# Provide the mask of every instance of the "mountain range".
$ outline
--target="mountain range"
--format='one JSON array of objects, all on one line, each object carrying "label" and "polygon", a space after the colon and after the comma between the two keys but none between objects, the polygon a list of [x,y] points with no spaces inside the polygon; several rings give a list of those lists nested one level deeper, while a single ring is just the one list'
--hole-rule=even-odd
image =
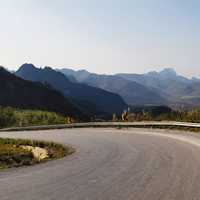
[{"label": "mountain range", "polygon": [[9,72],[2,67],[0,67],[0,102],[0,106],[8,106],[25,109],[33,109],[46,110],[55,112],[60,113],[67,116],[72,116],[78,118],[82,118],[84,117],[80,110],[59,92],[40,83],[35,83],[28,81],[22,79]]},{"label": "mountain range", "polygon": [[67,76],[74,77],[77,82],[86,84],[104,89],[108,91],[117,93],[125,100],[127,104],[132,105],[166,105],[170,106],[174,108],[178,108],[182,107],[189,108],[193,107],[200,106],[200,79],[196,78],[191,79],[178,75],[175,70],[171,68],[167,68],[159,72],[151,72],[144,74],[126,74],[126,73],[111,75],[101,75],[93,73],[89,73],[88,71],[84,70],[75,71],[75,70],[65,68],[60,70],[58,70]]},{"label": "mountain range", "polygon": [[191,79],[178,75],[172,68],[167,68],[159,72],[151,72],[144,74],[128,74],[124,73],[111,75],[91,73],[83,69],[76,71],[68,68],[58,69],[50,67],[38,68],[31,64],[25,63],[17,71],[11,73],[1,67],[0,70],[0,79],[1,83],[0,88],[0,106],[10,106],[22,108],[47,110],[75,116],[80,116],[85,119],[88,119],[94,116],[98,118],[110,118],[113,113],[120,114],[130,106],[169,106],[173,108],[190,108],[200,106],[200,79],[196,78]]},{"label": "mountain range", "polygon": [[62,73],[57,71],[49,67],[41,68],[37,68],[31,64],[24,64],[17,70],[15,74],[19,77],[29,81],[38,82],[47,85],[60,92],[66,97],[71,99],[71,101],[75,103],[83,113],[88,114],[101,116],[102,115],[117,113],[119,114],[125,109],[127,109],[127,105],[124,101],[119,95],[109,91],[103,90],[103,89],[88,85],[84,83],[79,83],[72,80],[76,79],[71,76],[67,77]]},{"label": "mountain range", "polygon": [[145,74],[118,74],[116,75],[130,81],[134,81],[140,84],[142,84],[146,87],[150,88],[155,91],[159,94],[164,98],[165,98],[168,103],[168,105],[175,106],[193,107],[200,106],[200,79],[195,78],[191,79],[181,76],[176,73],[174,69],[168,68],[167,68],[159,72],[152,72]]},{"label": "mountain range", "polygon": [[59,71],[61,72],[67,76],[73,76],[78,82],[88,84],[88,85],[103,89],[118,94],[125,100],[127,104],[132,105],[156,104],[163,104],[166,100],[160,96],[160,95],[150,88],[146,87],[141,84],[136,82],[137,81],[130,81],[122,77],[114,75],[102,75],[91,73],[88,72],[84,70],[78,71],[72,71],[67,69],[63,69]]}]

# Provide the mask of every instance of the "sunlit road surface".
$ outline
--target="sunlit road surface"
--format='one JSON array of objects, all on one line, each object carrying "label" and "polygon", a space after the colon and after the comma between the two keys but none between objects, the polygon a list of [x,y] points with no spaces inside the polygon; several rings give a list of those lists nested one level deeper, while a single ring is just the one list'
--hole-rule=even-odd
[{"label": "sunlit road surface", "polygon": [[121,130],[105,128],[97,129],[88,128],[80,129],[75,129],[51,130],[45,131],[1,132],[0,137],[28,138],[53,141],[74,146],[78,150],[74,154],[63,159],[52,161],[42,164],[29,167],[5,170],[0,172],[0,200],[102,200],[200,200],[200,139],[197,134],[186,134],[176,131],[176,133],[170,132],[163,130],[133,129],[123,129]]}]

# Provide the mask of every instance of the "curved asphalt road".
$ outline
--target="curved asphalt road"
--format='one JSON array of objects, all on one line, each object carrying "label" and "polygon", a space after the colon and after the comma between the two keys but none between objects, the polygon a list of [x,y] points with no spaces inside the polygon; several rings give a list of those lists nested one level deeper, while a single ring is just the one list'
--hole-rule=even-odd
[{"label": "curved asphalt road", "polygon": [[27,132],[1,133],[0,137],[15,137],[50,140],[67,144],[71,144],[77,148],[76,153],[63,159],[25,168],[11,169],[0,172],[0,200],[200,200],[200,150],[199,143],[200,139],[197,137],[168,133],[165,131],[159,131],[140,129],[119,130],[113,129],[66,129],[62,130]]}]

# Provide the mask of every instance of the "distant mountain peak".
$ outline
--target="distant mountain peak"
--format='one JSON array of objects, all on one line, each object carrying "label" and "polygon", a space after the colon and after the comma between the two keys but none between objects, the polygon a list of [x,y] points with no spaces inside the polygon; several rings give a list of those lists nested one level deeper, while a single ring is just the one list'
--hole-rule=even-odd
[{"label": "distant mountain peak", "polygon": [[83,69],[77,71],[80,72],[89,73],[87,70]]},{"label": "distant mountain peak", "polygon": [[35,69],[36,68],[33,64],[29,63],[25,63],[19,68],[24,68]]},{"label": "distant mountain peak", "polygon": [[162,75],[168,75],[173,76],[177,76],[177,74],[175,70],[176,69],[170,68],[166,68],[164,69],[159,73]]},{"label": "distant mountain peak", "polygon": [[156,71],[150,71],[150,72],[143,74],[146,75],[157,76],[158,74],[158,72]]},{"label": "distant mountain peak", "polygon": [[163,70],[159,72],[155,71],[151,71],[146,74],[146,75],[153,76],[157,76],[163,78],[177,77],[177,75],[176,71],[172,68],[164,68]]},{"label": "distant mountain peak", "polygon": [[53,69],[49,66],[45,66],[44,68],[51,69]]}]

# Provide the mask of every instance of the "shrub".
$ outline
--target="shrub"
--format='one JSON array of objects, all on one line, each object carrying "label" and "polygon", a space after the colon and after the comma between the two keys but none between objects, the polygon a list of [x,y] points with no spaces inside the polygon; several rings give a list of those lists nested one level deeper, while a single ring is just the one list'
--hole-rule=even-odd
[{"label": "shrub", "polygon": [[16,126],[23,126],[42,125],[61,124],[65,123],[65,117],[56,113],[46,111],[30,110],[23,110],[6,107],[7,108],[0,107],[0,128]]}]

